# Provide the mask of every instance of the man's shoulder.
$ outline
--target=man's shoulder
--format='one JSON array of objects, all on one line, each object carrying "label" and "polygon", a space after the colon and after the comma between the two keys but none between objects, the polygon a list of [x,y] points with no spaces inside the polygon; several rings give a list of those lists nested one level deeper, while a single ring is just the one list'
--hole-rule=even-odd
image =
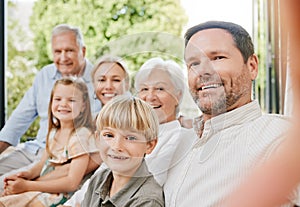
[{"label": "man's shoulder", "polygon": [[49,77],[53,77],[55,74],[57,70],[55,66],[55,64],[51,63],[53,64],[49,64],[41,68],[42,69],[38,72],[36,76],[38,77],[42,77],[44,76]]}]

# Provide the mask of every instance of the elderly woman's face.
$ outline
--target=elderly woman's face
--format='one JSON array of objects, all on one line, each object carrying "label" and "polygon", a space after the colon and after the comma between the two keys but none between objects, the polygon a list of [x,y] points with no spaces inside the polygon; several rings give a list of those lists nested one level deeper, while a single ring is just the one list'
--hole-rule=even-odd
[{"label": "elderly woman's face", "polygon": [[160,124],[172,121],[176,119],[176,107],[178,104],[178,96],[175,88],[170,78],[170,76],[167,72],[157,69],[153,69],[151,73],[147,76],[140,79],[142,80],[137,80],[138,92],[138,97],[150,104],[153,108],[157,114],[159,119]]}]

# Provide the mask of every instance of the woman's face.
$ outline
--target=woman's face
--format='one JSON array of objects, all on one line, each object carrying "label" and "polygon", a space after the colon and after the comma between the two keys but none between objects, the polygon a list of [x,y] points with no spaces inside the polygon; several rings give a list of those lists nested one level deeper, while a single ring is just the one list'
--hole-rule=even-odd
[{"label": "woman's face", "polygon": [[153,69],[147,77],[141,78],[141,80],[137,80],[138,82],[137,87],[139,99],[140,98],[145,101],[151,105],[157,114],[159,119],[160,124],[172,121],[176,119],[176,107],[178,104],[179,95],[174,86],[172,82],[168,73],[162,70],[158,69]]},{"label": "woman's face", "polygon": [[125,91],[127,91],[127,87],[125,82],[125,78],[126,74],[123,68],[119,65],[115,63],[102,63],[97,69],[95,73],[93,78],[94,82],[94,86],[95,92],[97,97],[101,102],[104,105],[110,100],[114,97],[118,95],[124,94]]}]

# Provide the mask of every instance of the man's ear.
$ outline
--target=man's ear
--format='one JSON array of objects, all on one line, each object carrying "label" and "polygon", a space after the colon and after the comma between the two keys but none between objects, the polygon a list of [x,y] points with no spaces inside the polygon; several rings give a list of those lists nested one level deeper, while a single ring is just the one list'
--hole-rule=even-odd
[{"label": "man's ear", "polygon": [[84,45],[82,48],[82,54],[84,58],[86,54],[86,47]]},{"label": "man's ear", "polygon": [[156,138],[152,140],[147,142],[147,148],[145,153],[148,154],[150,154],[152,152],[155,147],[157,143],[157,138]]},{"label": "man's ear", "polygon": [[258,74],[258,59],[257,55],[254,54],[250,56],[248,60],[247,65],[248,66],[251,77],[251,80],[255,80]]}]

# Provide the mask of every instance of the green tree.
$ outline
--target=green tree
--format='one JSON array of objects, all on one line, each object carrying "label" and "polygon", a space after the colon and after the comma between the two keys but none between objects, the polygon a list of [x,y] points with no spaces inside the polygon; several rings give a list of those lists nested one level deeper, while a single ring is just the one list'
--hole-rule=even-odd
[{"label": "green tree", "polygon": [[[7,24],[8,37],[7,44],[7,58],[6,79],[7,107],[6,112],[8,117],[9,117],[20,101],[26,91],[31,85],[36,72],[34,65],[34,61],[32,55],[33,50],[26,49],[25,45],[29,42],[29,38],[25,35],[24,29],[20,26],[19,21],[13,14],[16,12],[16,5],[10,1],[8,5],[9,12]],[[37,121],[32,124],[32,125],[24,135],[22,138],[23,140],[29,137],[35,136],[38,128]]]},{"label": "green tree", "polygon": [[36,53],[38,61],[37,66],[39,68],[51,62],[50,34],[53,27],[58,24],[65,23],[78,26],[82,30],[87,48],[87,57],[93,62],[100,56],[106,53],[114,53],[123,57],[127,58],[131,70],[135,71],[146,58],[158,53],[170,56],[175,56],[180,59],[182,55],[182,43],[180,38],[182,35],[182,29],[187,21],[187,17],[184,12],[179,0],[113,0],[109,1],[101,0],[59,0],[55,1],[39,0],[34,3],[33,15],[31,17],[31,28],[35,36]]}]

